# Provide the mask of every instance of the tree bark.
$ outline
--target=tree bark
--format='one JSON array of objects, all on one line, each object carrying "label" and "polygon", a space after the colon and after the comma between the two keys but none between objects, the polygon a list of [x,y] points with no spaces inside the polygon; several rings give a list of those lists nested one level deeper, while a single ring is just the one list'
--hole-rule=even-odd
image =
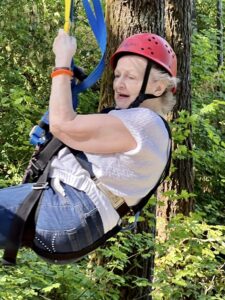
[{"label": "tree bark", "polygon": [[224,61],[223,52],[223,35],[224,37],[223,30],[223,15],[222,0],[217,0],[217,48],[218,54],[217,52],[218,68],[220,68],[223,64],[223,59]]},{"label": "tree bark", "polygon": [[[188,111],[191,115],[192,110],[191,99],[191,85],[190,78],[191,70],[190,72],[191,64],[191,42],[192,24],[191,20],[192,12],[192,0],[169,0],[167,3],[167,11],[166,20],[166,35],[176,54],[178,59],[178,77],[180,77],[181,82],[177,91],[177,104],[173,113],[173,118],[176,119],[179,115],[179,111],[184,110]],[[189,193],[193,192],[194,183],[193,166],[192,156],[183,160],[176,160],[174,163],[176,170],[173,176],[172,185],[172,189],[177,189],[178,193],[186,189]],[[177,208],[177,212],[181,212],[186,215],[193,210],[194,203],[192,198],[188,201],[179,201],[176,206]],[[192,149],[192,139],[191,132],[184,142],[184,144],[190,152]]]},{"label": "tree bark", "polygon": [[[177,95],[177,103],[171,117],[171,121],[176,120],[179,116],[179,111],[185,110],[191,113],[192,108],[191,103],[191,89],[190,76],[191,54],[192,10],[192,0],[166,0],[166,12],[165,16],[166,24],[166,38],[176,53],[178,61],[178,76],[181,81],[177,90],[176,97]],[[173,174],[171,174],[171,181],[168,183],[164,183],[159,192],[158,195],[159,200],[164,202],[164,206],[160,206],[157,211],[157,217],[162,219],[161,225],[158,228],[158,234],[163,238],[165,238],[164,234],[165,226],[172,216],[178,213],[182,213],[187,216],[194,208],[194,202],[193,198],[189,198],[188,200],[182,199],[178,201],[174,201],[162,196],[162,193],[166,191],[173,190],[179,195],[184,189],[189,193],[193,192],[194,183],[193,164],[192,158],[190,155],[185,159],[174,159],[173,163],[175,170]],[[187,146],[188,152],[192,150],[192,142],[191,134],[183,141],[183,145]],[[176,149],[177,145],[172,146]],[[190,131],[191,133],[191,128],[189,126]]]},{"label": "tree bark", "polygon": [[192,0],[192,29],[193,33],[195,31],[197,31],[197,23],[196,16],[197,18],[196,5],[196,0]]}]

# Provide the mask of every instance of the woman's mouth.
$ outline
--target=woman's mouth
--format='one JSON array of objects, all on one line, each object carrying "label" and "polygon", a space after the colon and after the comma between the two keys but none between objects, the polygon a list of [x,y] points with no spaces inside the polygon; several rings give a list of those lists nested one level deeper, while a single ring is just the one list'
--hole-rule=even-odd
[{"label": "woman's mouth", "polygon": [[126,101],[129,97],[129,95],[128,94],[118,93],[117,94],[117,99],[121,100],[126,99]]}]

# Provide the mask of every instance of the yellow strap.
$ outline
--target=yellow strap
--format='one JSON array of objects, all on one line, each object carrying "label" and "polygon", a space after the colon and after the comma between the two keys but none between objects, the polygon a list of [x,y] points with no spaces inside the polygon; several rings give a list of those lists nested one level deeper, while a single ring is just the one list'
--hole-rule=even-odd
[{"label": "yellow strap", "polygon": [[68,33],[69,33],[71,24],[70,19],[71,2],[71,1],[72,0],[65,0],[65,16],[64,31]]}]

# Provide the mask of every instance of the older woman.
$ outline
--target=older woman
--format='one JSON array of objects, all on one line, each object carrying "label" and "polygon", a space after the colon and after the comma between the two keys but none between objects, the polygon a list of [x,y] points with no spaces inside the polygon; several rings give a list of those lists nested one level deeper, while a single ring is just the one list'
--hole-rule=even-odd
[{"label": "older woman", "polygon": [[[61,29],[53,44],[53,50],[55,54],[55,68],[52,74],[52,87],[50,101],[50,129],[53,135],[63,142],[66,146],[52,159],[49,174],[50,187],[44,191],[35,216],[35,235],[33,244],[50,253],[66,253],[80,251],[94,243],[120,223],[121,213],[116,203],[124,203],[128,207],[136,205],[155,185],[159,179],[167,163],[170,146],[170,139],[162,117],[171,110],[174,104],[173,92],[176,88],[177,81],[176,76],[176,56],[168,43],[162,38],[154,34],[144,33],[134,35],[124,40],[111,59],[111,64],[115,77],[113,83],[115,108],[106,114],[99,114],[79,115],[73,110],[70,83],[72,73],[70,69],[70,62],[76,50],[76,40]],[[26,184],[21,186],[0,190],[0,246],[4,248],[12,219],[18,206],[32,189],[32,185]],[[82,151],[91,165],[91,171],[95,176],[94,181],[88,171],[79,162],[74,154],[73,149]]]}]

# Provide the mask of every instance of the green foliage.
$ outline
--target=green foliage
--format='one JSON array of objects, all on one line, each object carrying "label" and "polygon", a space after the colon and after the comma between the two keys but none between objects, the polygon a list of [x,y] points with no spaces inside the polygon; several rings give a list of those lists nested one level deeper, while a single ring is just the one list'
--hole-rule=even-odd
[{"label": "green foliage", "polygon": [[0,299],[5,300],[41,299],[68,300],[104,299],[111,300],[118,299],[118,291],[113,289],[112,281],[116,286],[121,281],[119,277],[109,272],[104,267],[98,266],[93,267],[87,264],[87,259],[78,264],[56,265],[49,264],[41,260],[30,251],[25,250],[19,258],[19,266],[10,268],[8,267],[0,267]]},{"label": "green foliage", "polygon": [[[194,193],[196,200],[196,209],[204,214],[208,222],[215,224],[224,224],[225,220],[225,207],[224,203],[225,185],[225,171],[224,167],[225,163],[225,144],[224,140],[225,134],[225,125],[224,121],[225,117],[225,104],[224,100],[213,100],[211,99],[212,103],[208,104],[206,99],[204,104],[198,103],[201,108],[194,107],[195,112],[191,116],[188,112],[182,111],[180,112],[178,117],[172,125],[173,139],[178,144],[172,156],[177,159],[184,159],[188,157],[192,157],[194,161],[195,182]],[[185,191],[177,196],[175,191],[171,190],[163,194],[166,196],[172,201],[174,200],[185,199]],[[182,144],[184,141],[192,131],[193,142],[193,146],[192,150],[188,150],[187,146]]]},{"label": "green foliage", "polygon": [[[29,133],[34,124],[38,121],[47,105],[49,82],[50,84],[49,74],[53,59],[51,48],[52,38],[55,27],[59,22],[59,14],[52,17],[51,10],[51,6],[55,11],[59,2],[52,1],[48,4],[42,1],[31,2],[23,1],[16,3],[12,1],[5,1],[0,10],[0,53],[1,67],[2,71],[0,75],[1,88],[0,93],[0,117],[2,126],[0,131],[1,137],[0,159],[1,185],[16,183],[20,180],[23,171],[31,155],[32,149],[29,145]],[[53,2],[55,3],[52,7]]]},{"label": "green foliage", "polygon": [[0,163],[1,177],[4,173],[4,177],[0,179],[0,185],[2,186],[11,184],[12,182],[16,183],[20,182],[21,178],[20,170],[25,168],[27,160],[30,158],[31,154],[31,147],[29,147],[28,140],[29,133],[32,126],[32,121],[30,117],[32,111],[36,111],[34,110],[37,109],[37,105],[32,102],[32,97],[27,94],[24,90],[18,87],[10,89],[7,96],[2,93],[2,98],[0,94],[1,116],[2,125],[0,129],[1,142],[0,157]]},{"label": "green foliage", "polygon": [[195,187],[195,191],[198,196],[196,206],[197,210],[204,212],[207,220],[213,224],[224,224],[225,220],[225,207],[224,203],[225,187],[225,171],[224,167],[225,163],[225,142],[224,144],[225,128],[224,120],[225,114],[225,101],[214,100],[211,104],[203,106],[197,117],[197,123],[193,130],[193,136],[195,140],[193,155],[195,162],[195,172],[196,178]]},{"label": "green foliage", "polygon": [[224,196],[225,192],[224,179],[225,173],[224,169],[225,161],[225,145],[224,141],[225,135],[225,125],[224,121],[225,117],[225,76],[224,67],[218,70],[216,62],[215,35],[215,31],[211,29],[209,30],[203,30],[199,33],[194,35],[193,42],[192,76],[193,98],[193,116],[195,120],[193,124],[193,156],[195,164],[195,192],[197,196],[196,208],[205,214],[205,218],[212,224],[224,224],[225,220],[225,213]]},{"label": "green foliage", "polygon": [[167,240],[158,242],[157,246],[157,251],[153,297],[154,300],[177,300],[183,300],[188,299],[195,300],[224,299],[225,289],[225,226],[214,225],[209,225],[202,221],[200,215],[194,214],[188,218],[178,214],[169,224],[167,232]]},{"label": "green foliage", "polygon": [[196,2],[195,0],[196,12],[196,20],[197,30],[200,31],[204,29],[208,29],[215,28],[216,26],[216,0],[197,0]]},{"label": "green foliage", "polygon": [[[17,3],[13,1],[9,0],[1,4],[0,17],[0,60],[1,64],[0,83],[0,119],[1,123],[0,134],[1,138],[0,149],[0,186],[5,186],[17,183],[21,181],[21,177],[33,150],[28,141],[31,129],[39,120],[48,106],[48,100],[50,92],[50,74],[54,61],[52,50],[52,44],[57,31],[64,23],[64,4],[61,0],[53,1],[46,1],[40,0],[28,2],[24,0]],[[76,4],[76,32],[75,30],[78,43],[78,50],[75,59],[75,63],[82,67],[87,74],[97,65],[99,56],[99,51],[91,30],[88,26],[84,12],[79,3]],[[95,111],[97,107],[98,93],[98,85],[94,91],[89,91],[81,96],[81,103],[78,111],[84,113]]]},{"label": "green foliage", "polygon": [[[166,300],[177,299],[205,300],[224,299],[225,273],[224,267],[225,227],[217,225],[225,223],[225,206],[224,202],[225,188],[225,153],[224,148],[225,122],[225,91],[225,75],[224,68],[217,70],[215,1],[198,1],[196,2],[197,14],[197,28],[192,39],[192,91],[193,115],[181,110],[177,120],[172,125],[174,139],[178,145],[173,155],[177,159],[184,159],[188,156],[193,157],[195,170],[195,189],[196,209],[202,215],[195,214],[188,218],[178,215],[169,224],[166,242],[158,241],[156,247],[157,252],[153,298]],[[0,17],[0,60],[1,64],[0,83],[0,186],[18,183],[33,150],[28,141],[29,131],[47,108],[50,88],[49,74],[54,63],[54,59],[51,48],[57,29],[63,26],[63,1],[57,0],[18,1],[8,0],[1,4]],[[120,300],[120,291],[123,287],[148,289],[150,283],[140,276],[129,275],[129,271],[135,268],[142,269],[143,262],[151,256],[154,250],[154,242],[151,233],[139,233],[125,232],[112,239],[106,248],[99,249],[95,254],[77,263],[63,266],[51,265],[43,261],[30,251],[22,251],[19,258],[19,265],[11,269],[0,267],[0,300],[39,299],[66,300],[87,299]],[[97,63],[100,55],[82,10],[77,0],[76,25],[74,29],[79,44],[75,62],[89,73]],[[97,83],[95,88],[82,95],[79,110],[83,113],[96,111],[99,87]],[[164,194],[171,200],[187,199],[193,195],[184,190],[179,194],[172,190]],[[146,214],[138,221],[143,222],[149,221],[149,227],[153,225],[153,212],[146,210]],[[191,132],[193,136],[193,150],[189,151],[183,143]],[[99,266],[99,261],[104,263]]]},{"label": "green foliage", "polygon": [[193,106],[193,110],[195,111],[201,108],[205,104],[210,104],[213,100],[220,99],[225,99],[225,76],[224,67],[218,70],[217,65],[217,60],[216,39],[215,41],[216,33],[214,29],[209,31],[204,31],[201,33],[195,33],[193,36],[192,48],[193,52],[192,59],[192,76]]}]

